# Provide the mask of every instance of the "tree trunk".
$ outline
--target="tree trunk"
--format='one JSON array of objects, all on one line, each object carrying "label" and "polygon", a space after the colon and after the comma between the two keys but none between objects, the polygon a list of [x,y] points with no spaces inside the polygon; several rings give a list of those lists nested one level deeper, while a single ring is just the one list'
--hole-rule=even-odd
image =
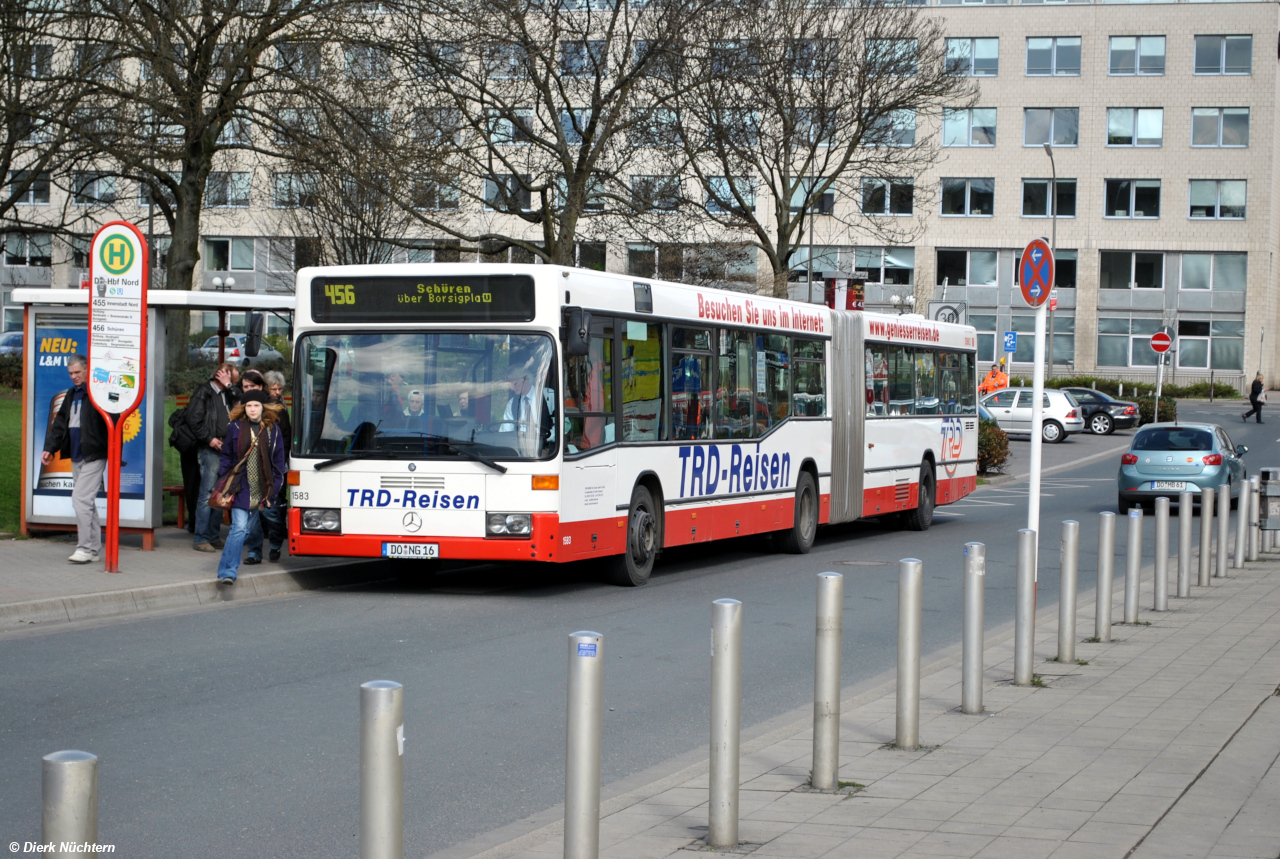
[{"label": "tree trunk", "polygon": [[[172,228],[172,236],[165,271],[165,289],[192,291],[194,270],[199,259],[199,207],[202,203],[201,196],[197,193],[193,195],[183,194],[187,199],[178,201]],[[183,308],[171,308],[166,315],[167,327],[166,354],[169,371],[179,371],[188,367],[188,347],[190,340],[190,311]]]},{"label": "tree trunk", "polygon": [[775,270],[773,274],[772,296],[776,298],[785,299],[788,297],[788,283],[789,271],[784,268],[779,270]]}]

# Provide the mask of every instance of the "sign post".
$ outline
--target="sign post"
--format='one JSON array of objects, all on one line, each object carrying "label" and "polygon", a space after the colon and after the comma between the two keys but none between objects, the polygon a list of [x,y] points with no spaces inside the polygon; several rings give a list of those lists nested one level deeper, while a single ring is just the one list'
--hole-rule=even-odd
[{"label": "sign post", "polygon": [[1026,304],[1036,309],[1033,367],[1033,385],[1028,520],[1027,528],[1036,532],[1038,546],[1042,460],[1042,437],[1045,366],[1045,350],[1047,307],[1054,281],[1055,262],[1052,250],[1043,238],[1031,240],[1023,251],[1019,266],[1019,285]]},{"label": "sign post", "polygon": [[1152,335],[1150,342],[1151,347],[1159,356],[1157,383],[1154,401],[1153,422],[1159,422],[1159,404],[1162,388],[1162,379],[1165,356],[1171,347],[1172,340],[1169,334],[1163,331],[1159,331]]},{"label": "sign post", "polygon": [[103,226],[95,235],[90,246],[89,374],[88,391],[91,402],[103,416],[108,430],[108,448],[105,562],[106,572],[119,573],[120,481],[122,463],[123,423],[138,407],[145,391],[146,363],[148,260],[147,245],[140,231],[131,223],[116,221]]}]

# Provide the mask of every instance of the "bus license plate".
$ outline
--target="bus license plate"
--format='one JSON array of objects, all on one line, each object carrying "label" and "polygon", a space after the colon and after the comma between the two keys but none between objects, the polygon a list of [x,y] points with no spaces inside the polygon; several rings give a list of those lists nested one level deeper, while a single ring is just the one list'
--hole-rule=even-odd
[{"label": "bus license plate", "polygon": [[388,558],[419,559],[439,559],[439,544],[399,543],[384,543],[382,545],[382,556]]},{"label": "bus license plate", "polygon": [[1181,491],[1185,489],[1185,482],[1179,481],[1152,481],[1152,490],[1174,490]]}]

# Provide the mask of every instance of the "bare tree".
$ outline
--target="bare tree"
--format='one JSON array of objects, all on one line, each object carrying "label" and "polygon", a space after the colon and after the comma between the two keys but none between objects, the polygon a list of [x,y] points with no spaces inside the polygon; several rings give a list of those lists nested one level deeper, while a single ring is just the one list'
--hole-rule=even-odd
[{"label": "bare tree", "polygon": [[731,234],[761,250],[772,268],[772,294],[785,298],[792,257],[805,241],[815,215],[831,219],[847,235],[864,234],[892,244],[908,241],[919,225],[917,218],[877,217],[915,213],[926,196],[913,179],[938,156],[935,138],[917,133],[917,121],[948,108],[963,107],[973,96],[968,81],[947,72],[943,34],[937,22],[914,8],[883,0],[848,5],[842,0],[747,0],[730,14],[708,17],[701,31],[700,83],[671,100],[679,109],[681,159],[697,182],[696,197],[690,202],[701,210],[701,229],[721,241]]},{"label": "bare tree", "polygon": [[435,153],[422,173],[428,190],[412,209],[418,223],[435,233],[492,250],[513,247],[549,263],[574,264],[576,243],[584,239],[605,240],[622,224],[643,220],[656,210],[648,188],[631,183],[637,160],[667,102],[683,92],[683,65],[679,60],[687,28],[717,0],[453,0],[423,0],[399,6],[395,31],[407,34],[400,62],[410,81],[423,140]]}]

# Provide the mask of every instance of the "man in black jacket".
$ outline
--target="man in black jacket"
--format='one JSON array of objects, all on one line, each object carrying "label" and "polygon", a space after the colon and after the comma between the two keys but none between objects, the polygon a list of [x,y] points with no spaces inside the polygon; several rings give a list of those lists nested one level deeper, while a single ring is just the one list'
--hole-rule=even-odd
[{"label": "man in black jacket", "polygon": [[200,478],[194,522],[193,549],[203,552],[218,552],[222,546],[220,535],[222,512],[208,507],[208,498],[217,479],[219,468],[219,454],[229,421],[229,410],[238,395],[234,387],[237,372],[231,364],[223,363],[218,368],[213,377],[192,394],[184,416],[189,434],[195,439]]},{"label": "man in black jacket", "polygon": [[71,460],[73,477],[72,502],[77,524],[77,546],[69,561],[78,565],[99,560],[102,542],[101,523],[95,500],[107,466],[107,428],[104,420],[90,401],[87,390],[87,359],[81,355],[73,355],[68,362],[68,371],[73,387],[66,392],[46,438],[41,460],[46,465],[52,462],[54,454]]}]

